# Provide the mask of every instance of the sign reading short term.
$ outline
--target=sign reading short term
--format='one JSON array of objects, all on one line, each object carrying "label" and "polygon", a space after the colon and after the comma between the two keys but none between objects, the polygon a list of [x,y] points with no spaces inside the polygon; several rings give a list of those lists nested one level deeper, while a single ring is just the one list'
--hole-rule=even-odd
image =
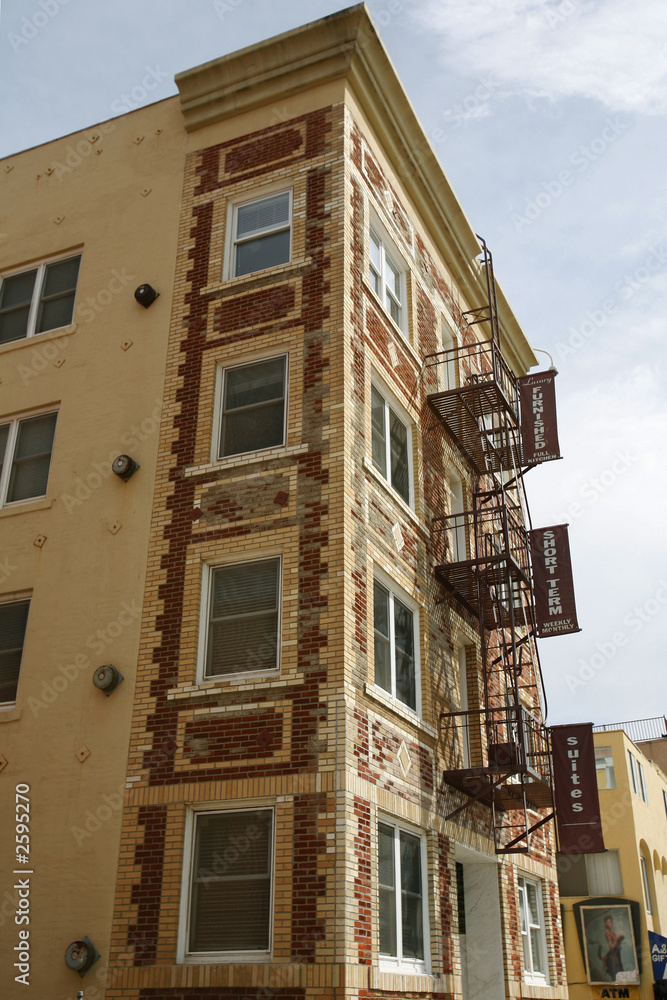
[{"label": "sign reading short term", "polygon": [[557,426],[555,390],[555,370],[551,370],[544,372],[538,372],[518,378],[521,413],[522,464],[531,465],[559,459],[560,455]]},{"label": "sign reading short term", "polygon": [[568,854],[603,853],[605,849],[602,833],[596,771],[592,723],[551,727],[551,742],[553,763],[556,818],[560,852]]},{"label": "sign reading short term", "polygon": [[533,584],[538,637],[543,638],[580,631],[577,620],[567,526],[566,524],[530,530],[531,559],[533,574]]}]

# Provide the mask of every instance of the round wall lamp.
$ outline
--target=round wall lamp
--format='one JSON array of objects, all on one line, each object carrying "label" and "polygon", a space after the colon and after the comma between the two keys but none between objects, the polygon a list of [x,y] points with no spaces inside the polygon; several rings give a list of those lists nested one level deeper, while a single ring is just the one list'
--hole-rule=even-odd
[{"label": "round wall lamp", "polygon": [[137,287],[134,293],[134,296],[137,302],[145,308],[147,308],[155,301],[159,294],[150,284],[145,283]]}]

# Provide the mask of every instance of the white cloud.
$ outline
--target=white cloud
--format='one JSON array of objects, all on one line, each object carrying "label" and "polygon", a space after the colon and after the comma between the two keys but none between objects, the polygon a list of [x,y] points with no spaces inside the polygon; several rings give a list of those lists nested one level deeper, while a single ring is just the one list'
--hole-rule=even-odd
[{"label": "white cloud", "polygon": [[646,114],[667,114],[667,11],[662,0],[645,0],[635,6],[624,0],[480,0],[419,0],[409,8],[421,25],[442,35],[445,57],[464,61],[472,72],[490,72],[516,91],[549,98],[580,97],[600,100],[610,111]]}]

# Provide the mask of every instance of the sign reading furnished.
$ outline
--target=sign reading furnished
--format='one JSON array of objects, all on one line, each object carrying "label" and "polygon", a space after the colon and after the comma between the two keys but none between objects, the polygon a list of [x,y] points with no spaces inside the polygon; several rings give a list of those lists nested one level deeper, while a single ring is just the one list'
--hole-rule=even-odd
[{"label": "sign reading furnished", "polygon": [[531,465],[559,459],[560,455],[557,427],[555,389],[555,370],[550,370],[526,375],[518,379],[521,415],[522,465]]},{"label": "sign reading furnished", "polygon": [[592,723],[551,727],[551,742],[553,762],[556,817],[560,852],[568,854],[603,853],[605,849],[602,833],[596,771]]},{"label": "sign reading furnished", "polygon": [[566,634],[580,631],[577,620],[567,525],[559,525],[529,531],[537,629],[540,638]]}]

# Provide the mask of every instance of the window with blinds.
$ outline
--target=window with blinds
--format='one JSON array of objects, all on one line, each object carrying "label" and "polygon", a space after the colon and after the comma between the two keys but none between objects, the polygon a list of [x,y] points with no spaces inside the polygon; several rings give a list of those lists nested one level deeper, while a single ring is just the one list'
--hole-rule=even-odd
[{"label": "window with blinds", "polygon": [[195,825],[190,888],[188,940],[187,950],[191,953],[269,953],[271,949],[273,840],[273,809],[198,813],[194,818]]},{"label": "window with blinds", "polygon": [[222,398],[218,458],[279,446],[285,443],[286,372],[287,358],[283,356],[224,370],[222,374]]},{"label": "window with blinds", "polygon": [[281,558],[223,566],[211,571],[205,678],[209,678],[258,671],[269,671],[278,669],[280,578]]},{"label": "window with blinds", "polygon": [[234,206],[234,222],[233,257],[232,276],[240,276],[290,262],[291,256],[291,208],[292,192],[287,191],[248,203]]},{"label": "window with blinds", "polygon": [[81,256],[75,257],[40,265],[32,269],[0,278],[0,345],[69,325],[72,321],[75,297]]},{"label": "window with blinds", "polygon": [[20,671],[25,634],[30,603],[29,599],[10,603],[0,604],[0,703],[10,703],[15,701]]},{"label": "window with blinds", "polygon": [[56,412],[34,416],[6,423],[0,423],[0,506],[45,496],[46,492],[57,417]]}]

